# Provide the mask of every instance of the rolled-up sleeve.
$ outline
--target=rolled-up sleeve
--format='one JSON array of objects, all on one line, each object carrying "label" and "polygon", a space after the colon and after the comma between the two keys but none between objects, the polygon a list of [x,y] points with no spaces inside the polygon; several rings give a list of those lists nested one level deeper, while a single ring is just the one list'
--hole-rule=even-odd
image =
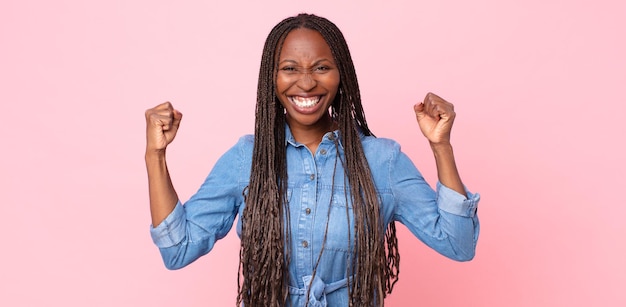
[{"label": "rolled-up sleeve", "polygon": [[439,182],[437,182],[437,203],[440,209],[449,213],[466,217],[475,217],[477,210],[477,206],[481,195],[472,193],[466,189],[465,190],[467,197],[447,187]]},{"label": "rolled-up sleeve", "polygon": [[184,240],[186,231],[186,220],[184,208],[179,201],[172,212],[156,227],[151,227],[150,232],[153,241],[156,246],[160,248],[169,247],[173,246]]}]

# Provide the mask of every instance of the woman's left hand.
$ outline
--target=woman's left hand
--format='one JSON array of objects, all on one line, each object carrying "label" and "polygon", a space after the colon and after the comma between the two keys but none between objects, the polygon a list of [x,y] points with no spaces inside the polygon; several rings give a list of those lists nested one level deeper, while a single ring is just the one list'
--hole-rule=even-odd
[{"label": "woman's left hand", "polygon": [[450,144],[450,138],[451,130],[455,117],[454,106],[442,98],[434,94],[429,92],[425,97],[423,102],[415,105],[414,109],[417,121],[422,132],[432,145],[439,145]]}]

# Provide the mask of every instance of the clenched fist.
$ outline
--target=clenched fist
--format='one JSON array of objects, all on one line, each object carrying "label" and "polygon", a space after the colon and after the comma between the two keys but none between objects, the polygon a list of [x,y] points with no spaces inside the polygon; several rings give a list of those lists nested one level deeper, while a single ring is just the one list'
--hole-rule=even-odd
[{"label": "clenched fist", "polygon": [[450,139],[451,130],[455,117],[454,106],[442,98],[432,93],[428,93],[423,102],[415,105],[414,108],[415,114],[421,131],[431,144],[450,144]]},{"label": "clenched fist", "polygon": [[153,152],[164,151],[169,144],[173,141],[179,128],[182,117],[182,113],[175,109],[170,102],[165,102],[153,108],[146,110],[145,114],[146,120],[146,135],[147,141],[146,148],[146,152]]}]

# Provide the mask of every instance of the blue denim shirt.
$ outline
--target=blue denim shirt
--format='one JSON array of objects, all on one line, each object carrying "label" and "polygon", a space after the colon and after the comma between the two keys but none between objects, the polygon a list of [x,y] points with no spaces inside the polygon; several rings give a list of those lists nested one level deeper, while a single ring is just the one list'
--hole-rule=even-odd
[{"label": "blue denim shirt", "polygon": [[[351,206],[345,194],[342,162],[335,163],[337,150],[343,156],[343,148],[337,131],[326,133],[314,156],[303,144],[297,143],[287,128],[286,139],[288,178],[288,196],[291,224],[291,261],[289,267],[290,284],[289,289],[291,306],[304,306],[307,287],[311,288],[309,306],[348,306],[348,290],[346,280],[349,248],[349,228],[354,226]],[[392,140],[361,135],[361,141],[382,203],[381,212],[386,223],[397,221],[403,224],[420,240],[438,252],[454,260],[464,261],[473,259],[479,231],[479,223],[476,211],[479,195],[467,192],[468,198],[438,183],[436,192],[427,184],[420,173],[406,155],[402,153],[398,144]],[[183,205],[179,202],[171,214],[157,227],[151,229],[152,240],[159,248],[167,269],[182,268],[211,250],[216,241],[226,236],[232,226],[236,216],[243,213],[244,203],[243,192],[249,181],[254,137],[249,135],[241,138],[238,143],[220,158],[198,191]],[[315,278],[311,276],[321,248],[327,221],[328,229],[326,243]],[[238,219],[237,232],[241,235],[241,225]]]}]

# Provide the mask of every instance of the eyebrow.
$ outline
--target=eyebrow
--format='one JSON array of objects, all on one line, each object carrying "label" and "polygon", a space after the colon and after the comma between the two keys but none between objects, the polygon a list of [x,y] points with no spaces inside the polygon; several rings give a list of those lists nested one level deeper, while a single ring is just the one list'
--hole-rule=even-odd
[{"label": "eyebrow", "polygon": [[[323,62],[329,62],[334,65],[337,65],[332,61],[328,59],[324,58],[322,59],[320,59],[314,62],[311,66],[314,66],[319,64]],[[279,61],[279,65],[284,63],[287,62],[295,64],[298,64],[298,62],[294,60],[288,59],[286,59],[280,62]]]}]

